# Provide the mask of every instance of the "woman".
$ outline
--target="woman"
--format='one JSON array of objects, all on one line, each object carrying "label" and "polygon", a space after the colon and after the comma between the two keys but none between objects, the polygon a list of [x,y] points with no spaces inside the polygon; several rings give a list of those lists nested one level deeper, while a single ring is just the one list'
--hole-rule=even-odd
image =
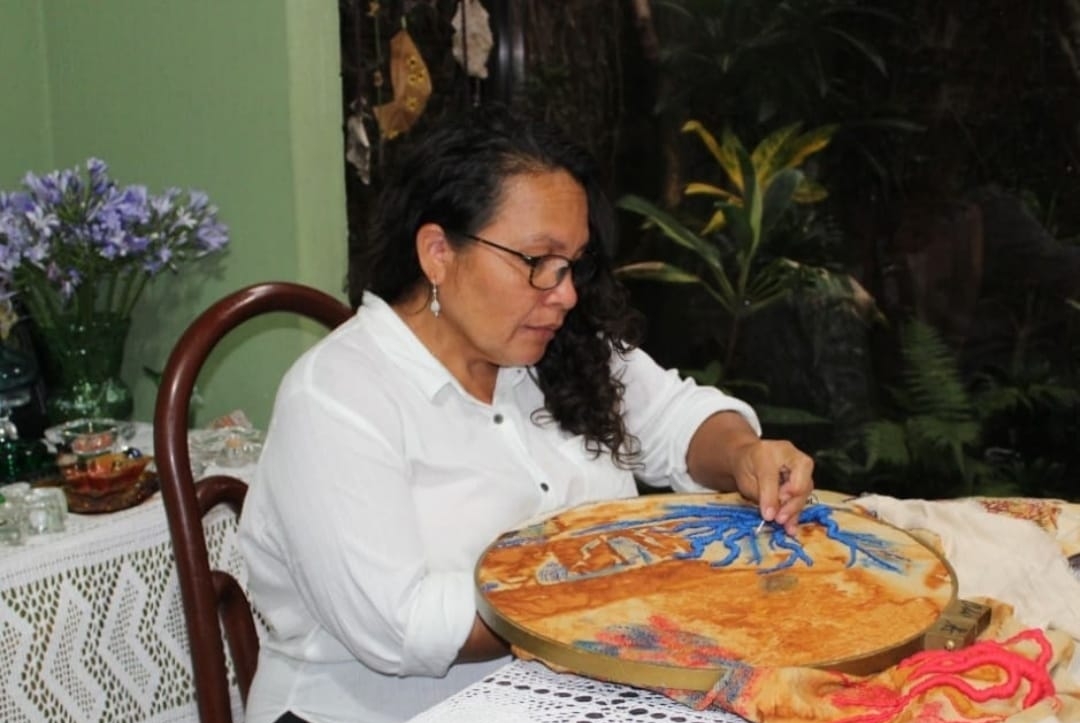
[{"label": "woman", "polygon": [[586,155],[550,129],[491,108],[444,126],[419,143],[387,182],[369,243],[370,251],[351,275],[359,313],[301,357],[281,383],[255,482],[248,496],[240,533],[254,603],[274,632],[264,642],[247,712],[247,721],[402,721],[503,664],[507,649],[475,614],[472,572],[480,553],[498,534],[531,517],[587,501],[636,495],[635,481],[682,490],[736,490],[760,504],[762,516],[792,529],[812,487],[812,461],[786,441],[762,441],[755,414],[746,404],[660,368],[634,345],[637,320],[603,255],[612,242],[613,217]]}]

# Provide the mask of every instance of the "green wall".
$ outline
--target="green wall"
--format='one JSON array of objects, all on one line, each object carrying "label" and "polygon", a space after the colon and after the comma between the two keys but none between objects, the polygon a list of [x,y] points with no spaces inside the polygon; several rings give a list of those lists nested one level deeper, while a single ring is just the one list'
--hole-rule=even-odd
[{"label": "green wall", "polygon": [[44,62],[44,33],[41,3],[36,1],[16,0],[12,2],[0,2],[0,109],[0,189],[11,189],[28,169],[49,166],[52,162],[51,136],[49,123],[47,66]]},{"label": "green wall", "polygon": [[[301,281],[343,297],[346,229],[342,158],[337,3],[332,0],[95,0],[15,0],[0,6],[0,56],[7,60],[5,75],[26,74],[14,90],[35,116],[2,121],[6,137],[26,138],[25,148],[0,155],[0,179],[17,179],[29,168],[67,167],[94,155],[107,161],[119,183],[144,183],[156,192],[170,186],[205,189],[229,226],[232,240],[227,254],[155,279],[134,317],[123,374],[136,393],[136,418],[151,418],[156,387],[143,368],[161,370],[176,338],[199,311],[227,292],[258,281],[277,279]],[[255,321],[226,339],[198,383],[206,401],[198,416],[200,422],[239,407],[261,426],[266,423],[278,379],[289,364],[315,337],[316,331],[284,316]],[[9,34],[22,45],[18,50],[8,49]]]}]

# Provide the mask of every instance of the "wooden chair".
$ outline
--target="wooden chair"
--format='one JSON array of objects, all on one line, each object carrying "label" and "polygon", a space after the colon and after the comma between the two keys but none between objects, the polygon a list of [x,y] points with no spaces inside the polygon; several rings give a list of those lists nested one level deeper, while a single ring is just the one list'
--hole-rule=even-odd
[{"label": "wooden chair", "polygon": [[190,400],[198,374],[212,349],[229,331],[253,317],[270,312],[290,312],[310,318],[332,329],[353,315],[348,306],[321,291],[294,283],[272,282],[253,285],[226,296],[198,316],[177,342],[165,367],[158,392],[154,417],[154,455],[174,550],[191,652],[197,705],[202,723],[231,723],[232,717],[222,627],[227,639],[242,699],[246,701],[257,663],[259,640],[246,593],[228,572],[211,569],[202,521],[204,515],[221,502],[227,504],[239,516],[248,486],[240,480],[223,474],[193,481],[187,440]]}]

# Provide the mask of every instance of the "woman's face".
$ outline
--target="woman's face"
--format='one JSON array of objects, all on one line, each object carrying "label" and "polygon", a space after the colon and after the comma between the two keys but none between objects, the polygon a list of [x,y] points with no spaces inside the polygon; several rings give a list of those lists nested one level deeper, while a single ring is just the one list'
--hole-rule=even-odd
[{"label": "woman's face", "polygon": [[[495,366],[522,366],[538,363],[569,310],[578,302],[570,273],[554,288],[540,291],[529,284],[530,268],[523,258],[474,240],[455,250],[439,292],[443,310],[439,322],[448,325],[461,363],[485,363]],[[581,185],[563,170],[511,176],[503,184],[502,196],[493,220],[474,234],[479,237],[530,256],[559,254],[575,261],[583,252],[589,237],[587,196]]]}]

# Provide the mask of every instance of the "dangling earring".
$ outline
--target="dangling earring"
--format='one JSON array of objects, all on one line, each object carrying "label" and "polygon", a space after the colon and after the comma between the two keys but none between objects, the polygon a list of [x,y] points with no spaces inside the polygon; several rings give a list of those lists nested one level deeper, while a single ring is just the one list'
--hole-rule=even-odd
[{"label": "dangling earring", "polygon": [[439,317],[441,310],[441,305],[438,298],[438,286],[432,283],[432,299],[429,307],[432,314],[437,318]]}]

